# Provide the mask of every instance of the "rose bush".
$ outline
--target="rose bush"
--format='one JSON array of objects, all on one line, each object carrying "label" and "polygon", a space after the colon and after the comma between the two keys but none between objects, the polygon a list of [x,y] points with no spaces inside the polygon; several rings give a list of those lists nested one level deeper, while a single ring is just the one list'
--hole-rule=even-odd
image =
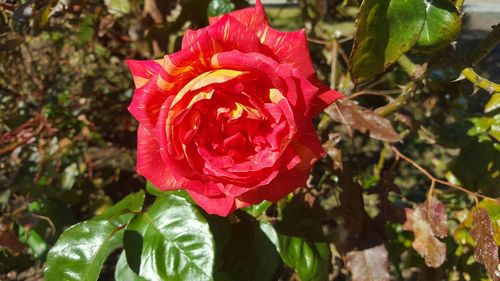
[{"label": "rose bush", "polygon": [[342,96],[317,80],[310,58],[304,30],[293,32],[280,32],[270,27],[261,4],[258,0],[255,7],[212,18],[208,27],[197,30],[189,30],[184,34],[181,51],[167,55],[161,60],[127,61],[133,75],[136,89],[129,110],[140,123],[138,131],[137,171],[161,190],[186,189],[194,200],[209,213],[225,216],[236,209],[259,203],[264,200],[276,201],[297,188],[305,185],[313,163],[323,156],[324,151],[315,132],[311,119],[329,104]]}]

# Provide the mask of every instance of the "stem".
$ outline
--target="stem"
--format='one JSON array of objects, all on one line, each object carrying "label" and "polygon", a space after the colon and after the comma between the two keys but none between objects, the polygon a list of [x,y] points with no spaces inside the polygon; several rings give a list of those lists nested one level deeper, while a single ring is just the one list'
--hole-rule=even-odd
[{"label": "stem", "polygon": [[464,0],[456,0],[455,4],[455,8],[456,7],[458,11],[462,11],[464,3]]},{"label": "stem", "polygon": [[468,80],[476,86],[487,91],[491,94],[500,92],[500,84],[497,84],[483,77],[478,74],[470,67],[463,69],[461,74]]},{"label": "stem", "polygon": [[338,54],[338,46],[335,41],[337,40],[335,39],[333,39],[333,41],[331,53],[332,59],[331,64],[330,83],[330,88],[335,89],[336,89],[337,64]]},{"label": "stem", "polygon": [[415,82],[411,81],[411,82],[407,83],[404,88],[401,94],[393,101],[383,106],[376,109],[375,112],[376,113],[382,116],[386,116],[389,115],[394,112],[397,111],[407,104],[407,103],[417,90],[418,86]]},{"label": "stem", "polygon": [[456,189],[466,193],[474,197],[475,198],[479,197],[487,200],[491,200],[500,203],[500,199],[498,198],[493,198],[471,191],[466,188],[453,184],[447,181],[442,180],[435,177],[429,172],[414,161],[410,158],[399,151],[396,147],[392,146],[391,147],[391,148],[397,156],[398,157],[404,160],[416,168],[421,172],[428,178],[431,180],[431,186],[432,190],[435,183],[439,183]]},{"label": "stem", "polygon": [[424,72],[422,66],[413,63],[406,55],[402,55],[397,61],[398,63],[402,68],[410,77],[414,79],[419,79],[417,78],[421,77]]},{"label": "stem", "polygon": [[479,43],[478,47],[471,51],[468,56],[468,60],[471,64],[476,65],[488,55],[500,42],[500,24],[497,24],[492,27],[492,31],[488,35],[488,36]]}]

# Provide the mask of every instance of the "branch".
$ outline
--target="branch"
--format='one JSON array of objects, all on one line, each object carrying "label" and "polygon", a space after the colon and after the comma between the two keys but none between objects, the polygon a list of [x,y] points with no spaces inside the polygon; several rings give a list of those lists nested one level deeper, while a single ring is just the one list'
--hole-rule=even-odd
[{"label": "branch", "polygon": [[487,91],[491,94],[500,92],[500,84],[497,84],[483,77],[478,74],[470,67],[463,69],[461,74],[468,80],[476,86]]},{"label": "branch", "polygon": [[421,172],[428,178],[431,180],[431,188],[437,183],[445,185],[461,191],[470,195],[475,198],[479,197],[487,200],[491,200],[495,202],[500,203],[500,198],[493,198],[468,190],[468,189],[437,178],[410,158],[402,153],[394,146],[390,146],[391,148],[397,156],[410,164],[416,168]]},{"label": "branch", "polygon": [[425,68],[423,66],[413,63],[406,55],[402,55],[397,61],[398,63],[407,74],[413,79],[418,79],[422,77],[425,72]]},{"label": "branch", "polygon": [[455,4],[455,8],[456,7],[458,11],[462,11],[464,3],[464,0],[456,0]]},{"label": "branch", "polygon": [[419,88],[419,83],[412,81],[405,85],[401,94],[394,100],[381,107],[377,108],[374,112],[378,114],[385,117],[385,116],[389,115],[394,112],[397,111],[403,107],[417,91]]},{"label": "branch", "polygon": [[488,36],[479,43],[478,47],[471,51],[468,56],[468,62],[474,65],[478,64],[482,60],[500,43],[500,24],[497,24],[492,27],[492,31],[488,35]]}]

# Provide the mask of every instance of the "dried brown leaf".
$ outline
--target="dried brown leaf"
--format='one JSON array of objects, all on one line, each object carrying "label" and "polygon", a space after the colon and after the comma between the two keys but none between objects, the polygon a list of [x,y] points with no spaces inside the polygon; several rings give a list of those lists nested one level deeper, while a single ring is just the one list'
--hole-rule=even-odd
[{"label": "dried brown leaf", "polygon": [[388,253],[384,245],[379,245],[372,248],[356,251],[351,251],[346,254],[345,259],[347,269],[352,273],[352,280],[355,281],[374,281],[372,280],[381,281],[390,280],[388,269]]},{"label": "dried brown leaf", "polygon": [[23,244],[18,240],[18,238],[15,233],[11,227],[11,225],[7,224],[0,223],[0,246],[4,247],[8,250],[11,255],[16,256],[20,254],[24,249],[25,248]]},{"label": "dried brown leaf", "polygon": [[390,142],[397,142],[401,140],[400,136],[398,134],[393,128],[391,122],[387,119],[368,109],[361,107],[348,99],[344,98],[339,100],[332,105],[325,109],[325,111],[333,120],[358,130],[364,133],[368,133],[370,137],[380,140]]},{"label": "dried brown leaf", "polygon": [[470,233],[476,244],[474,254],[476,261],[482,264],[486,267],[488,273],[492,280],[496,281],[500,280],[500,263],[498,253],[498,247],[495,243],[492,223],[486,210],[479,207],[475,212],[471,230]]},{"label": "dried brown leaf", "polygon": [[447,216],[444,204],[434,197],[431,197],[426,200],[421,208],[422,214],[424,218],[430,225],[432,229],[435,236],[442,238],[446,237],[448,233],[448,229]]},{"label": "dried brown leaf", "polygon": [[412,244],[413,248],[421,255],[424,257],[426,264],[430,267],[438,268],[444,261],[446,256],[446,245],[435,237],[446,237],[448,232],[447,217],[444,206],[438,199],[431,197],[414,210],[406,209],[406,214],[407,220],[403,226],[403,229],[414,232],[415,238]]}]

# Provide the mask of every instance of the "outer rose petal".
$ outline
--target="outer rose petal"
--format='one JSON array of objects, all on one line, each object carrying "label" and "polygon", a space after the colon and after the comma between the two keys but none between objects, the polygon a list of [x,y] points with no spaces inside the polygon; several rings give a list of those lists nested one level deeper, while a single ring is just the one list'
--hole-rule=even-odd
[{"label": "outer rose petal", "polygon": [[315,98],[311,104],[312,106],[310,112],[310,116],[312,117],[316,116],[324,110],[324,109],[337,100],[343,97],[343,94],[332,89],[318,79],[314,76],[308,78],[319,90]]},{"label": "outer rose petal", "polygon": [[299,70],[301,74],[307,77],[314,75],[315,71],[310,58],[306,35],[304,30],[292,32],[281,32],[269,27],[267,27],[258,33],[260,40],[264,45],[268,46],[275,55],[280,63],[290,64]]},{"label": "outer rose petal", "polygon": [[[256,0],[255,6],[231,12],[229,15],[235,18],[242,23],[247,26],[256,33],[264,27],[269,25],[264,9],[260,0]],[[210,17],[209,20],[210,25],[214,24],[224,16],[217,16],[215,17]]]},{"label": "outer rose petal", "polygon": [[147,84],[135,90],[132,102],[128,108],[129,112],[148,130],[154,130],[156,125],[158,116],[162,105],[168,96],[166,92],[160,89],[157,84],[157,75],[156,75],[148,81]]},{"label": "outer rose petal", "polygon": [[161,190],[172,190],[180,188],[177,184],[177,182],[172,175],[170,170],[161,159],[160,154],[160,147],[153,136],[151,132],[147,130],[143,125],[139,125],[138,132],[137,164],[137,172],[152,182],[155,186]]},{"label": "outer rose petal", "polygon": [[197,202],[199,206],[205,210],[208,214],[214,214],[225,217],[236,209],[235,198],[231,197],[223,196],[214,198],[212,197],[207,197],[199,194],[190,190],[188,190],[189,195]]},{"label": "outer rose petal", "polygon": [[132,73],[134,80],[135,88],[139,88],[146,84],[152,76],[160,71],[161,67],[162,60],[126,60],[127,65]]}]

